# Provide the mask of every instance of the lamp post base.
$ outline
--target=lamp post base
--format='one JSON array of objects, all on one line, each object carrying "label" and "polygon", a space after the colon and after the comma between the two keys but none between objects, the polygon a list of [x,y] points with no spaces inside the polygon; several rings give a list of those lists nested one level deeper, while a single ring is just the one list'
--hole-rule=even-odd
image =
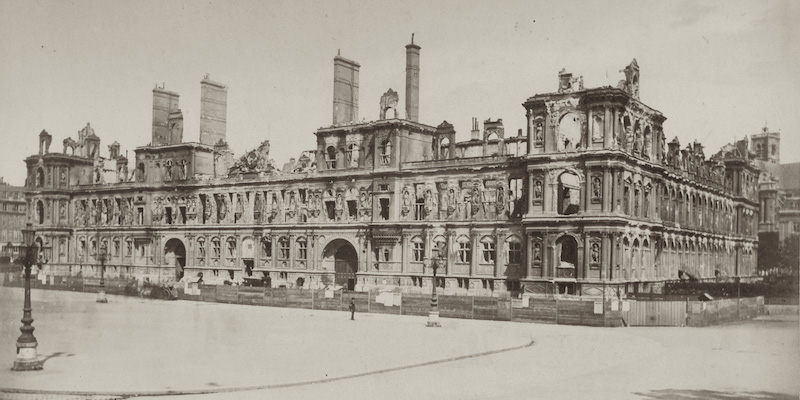
[{"label": "lamp post base", "polygon": [[35,343],[17,343],[17,356],[12,367],[12,371],[30,371],[43,369],[43,360],[39,359],[37,352],[38,343],[34,342]]},{"label": "lamp post base", "polygon": [[104,290],[100,290],[102,291],[98,292],[98,296],[96,300],[97,303],[106,303],[108,302],[105,291]]},{"label": "lamp post base", "polygon": [[426,327],[441,327],[441,325],[439,321],[439,312],[437,311],[429,311],[428,318],[428,320],[426,324]]}]

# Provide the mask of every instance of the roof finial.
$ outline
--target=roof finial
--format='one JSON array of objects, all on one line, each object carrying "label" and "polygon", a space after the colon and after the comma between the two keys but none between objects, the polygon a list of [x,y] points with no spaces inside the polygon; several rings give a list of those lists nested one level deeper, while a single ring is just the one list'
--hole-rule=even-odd
[{"label": "roof finial", "polygon": [[412,33],[411,42],[411,44],[414,44],[414,33]]}]

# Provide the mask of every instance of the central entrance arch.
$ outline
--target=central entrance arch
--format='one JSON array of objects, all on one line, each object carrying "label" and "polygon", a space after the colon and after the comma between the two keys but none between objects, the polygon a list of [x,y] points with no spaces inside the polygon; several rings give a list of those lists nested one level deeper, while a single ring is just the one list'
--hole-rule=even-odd
[{"label": "central entrance arch", "polygon": [[174,267],[176,280],[181,280],[184,274],[184,269],[186,261],[186,252],[185,247],[181,240],[174,238],[167,241],[164,248],[164,260],[166,264]]},{"label": "central entrance arch", "polygon": [[333,263],[335,274],[335,284],[338,286],[343,286],[352,291],[355,287],[356,279],[356,273],[358,269],[358,254],[351,243],[343,239],[337,239],[330,242],[325,248],[323,255],[325,263],[329,265]]}]

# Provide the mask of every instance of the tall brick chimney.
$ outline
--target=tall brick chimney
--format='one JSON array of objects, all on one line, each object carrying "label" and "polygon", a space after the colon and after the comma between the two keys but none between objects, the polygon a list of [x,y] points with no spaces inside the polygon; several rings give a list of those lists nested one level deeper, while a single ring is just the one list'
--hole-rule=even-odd
[{"label": "tall brick chimney", "polygon": [[339,125],[346,124],[357,121],[358,117],[358,104],[359,72],[360,66],[357,62],[344,58],[337,54],[334,58],[334,82],[333,105],[333,125]]},{"label": "tall brick chimney", "polygon": [[[166,90],[162,87],[157,86],[153,90],[153,113],[152,136],[151,146],[159,146],[182,143],[182,115],[179,106],[179,94]],[[180,129],[175,129],[174,123],[180,119]]]},{"label": "tall brick chimney", "polygon": [[223,84],[211,81],[207,73],[201,82],[201,105],[200,128],[200,142],[204,144],[214,145],[220,142],[226,143],[226,126],[227,104],[227,87]]},{"label": "tall brick chimney", "polygon": [[406,91],[405,95],[406,109],[406,117],[408,120],[418,122],[419,118],[419,76],[420,46],[414,44],[414,35],[412,34],[411,44],[406,45]]}]

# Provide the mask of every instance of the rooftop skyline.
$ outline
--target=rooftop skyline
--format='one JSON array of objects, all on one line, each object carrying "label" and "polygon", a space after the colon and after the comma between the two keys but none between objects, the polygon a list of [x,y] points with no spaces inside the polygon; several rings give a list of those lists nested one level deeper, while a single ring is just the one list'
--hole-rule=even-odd
[{"label": "rooftop skyline", "polygon": [[800,34],[794,23],[800,16],[797,2],[691,2],[669,3],[607,2],[506,2],[500,7],[488,2],[426,4],[422,2],[268,2],[185,3],[152,1],[131,3],[73,2],[0,2],[0,34],[9,39],[0,42],[0,103],[4,121],[0,133],[7,145],[0,148],[0,170],[10,184],[23,185],[25,177],[24,157],[38,153],[38,134],[44,129],[54,136],[50,152],[62,152],[61,142],[90,123],[102,141],[101,156],[108,156],[107,146],[116,140],[132,159],[134,149],[151,142],[152,90],[156,84],[181,95],[185,142],[199,142],[200,82],[205,74],[228,86],[227,139],[237,157],[268,139],[277,166],[316,146],[314,130],[331,125],[333,58],[337,54],[360,63],[359,120],[378,120],[380,96],[391,87],[405,100],[405,46],[412,40],[421,47],[419,121],[434,126],[446,120],[455,126],[458,141],[469,140],[472,119],[503,119],[507,137],[525,129],[524,101],[535,94],[555,92],[561,68],[582,77],[586,88],[618,85],[624,67],[635,57],[641,69],[641,101],[666,115],[664,131],[668,141],[677,136],[683,144],[699,140],[709,155],[736,139],[759,133],[764,126],[781,133],[782,163],[800,162],[800,123],[800,79],[793,69],[800,58],[796,43]]}]

